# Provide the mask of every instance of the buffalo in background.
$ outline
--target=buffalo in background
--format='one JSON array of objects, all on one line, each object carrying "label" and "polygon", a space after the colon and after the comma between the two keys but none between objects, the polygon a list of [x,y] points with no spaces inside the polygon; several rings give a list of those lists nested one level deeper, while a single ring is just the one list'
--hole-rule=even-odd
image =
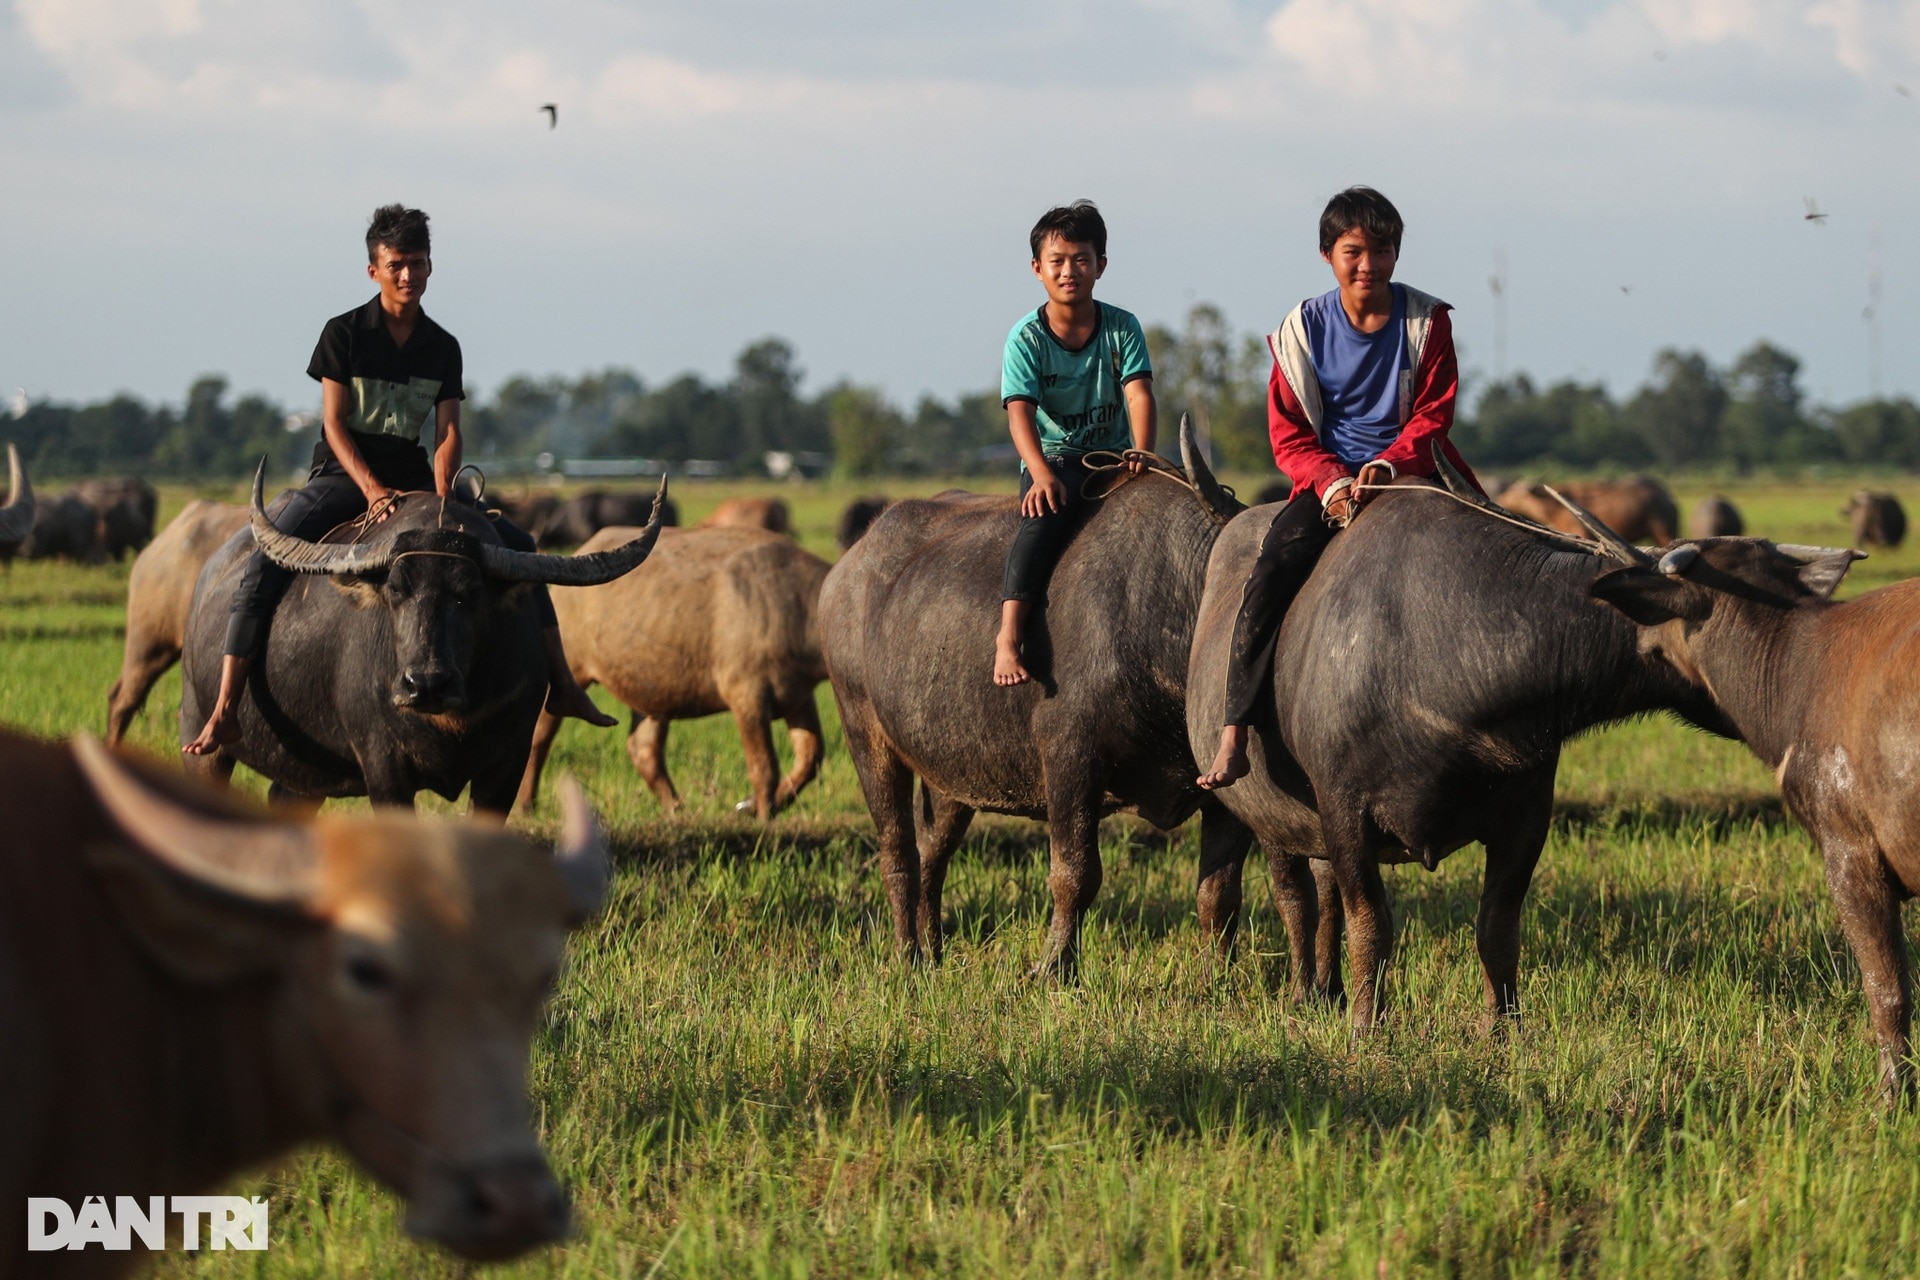
[{"label": "buffalo in background", "polygon": [[1853,547],[1877,546],[1891,549],[1899,546],[1904,539],[1907,523],[1903,507],[1894,494],[1864,490],[1856,491],[1840,514],[1850,519]]},{"label": "buffalo in background", "polygon": [[[1673,541],[1679,530],[1678,508],[1668,488],[1656,478],[1638,475],[1615,480],[1569,483],[1559,490],[1628,542],[1663,544]],[[1576,517],[1553,498],[1546,485],[1523,478],[1498,493],[1496,500],[1501,507],[1558,531],[1579,537],[1583,530]]]},{"label": "buffalo in background", "polygon": [[[751,807],[763,822],[788,805],[817,772],[824,748],[814,689],[826,677],[815,610],[828,565],[785,535],[755,528],[699,528],[665,531],[647,562],[621,578],[596,586],[554,589],[553,598],[573,673],[583,686],[599,683],[633,712],[627,750],[637,770],[667,811],[680,805],[664,760],[670,721],[730,711],[740,732],[752,791]],[[517,804],[529,810],[559,721],[543,712],[536,728]],[[774,718],[786,720],[794,751],[793,769],[781,779],[770,730]],[[583,555],[610,550],[639,535],[639,529],[615,527],[598,532],[580,549]]]},{"label": "buffalo in background", "polygon": [[[604,528],[620,526],[645,526],[652,522],[655,496],[647,493],[590,490],[561,501],[538,527],[521,526],[531,532],[542,547],[578,547]],[[679,525],[679,509],[669,500],[663,500],[661,524],[670,528]]]},{"label": "buffalo in background", "polygon": [[842,551],[849,549],[863,536],[871,525],[890,504],[890,499],[882,495],[868,495],[853,499],[843,510],[836,524],[836,543]]},{"label": "buffalo in background", "polygon": [[754,528],[782,534],[791,534],[791,514],[786,502],[778,498],[737,497],[723,500],[698,526],[704,528]]},{"label": "buffalo in background", "polygon": [[0,509],[0,562],[8,565],[31,530],[37,513],[37,503],[28,477],[13,444],[7,446],[10,480],[8,503]]},{"label": "buffalo in background", "polygon": [[56,498],[39,500],[31,531],[19,547],[19,554],[28,560],[64,559],[86,564],[103,563],[106,557],[100,541],[100,518],[98,512],[75,492],[71,491]]},{"label": "buffalo in background", "polygon": [[201,571],[213,554],[248,523],[248,509],[243,505],[197,500],[189,503],[136,558],[129,574],[126,632],[121,672],[109,690],[106,741],[111,746],[119,745],[157,680],[179,660],[184,644],[194,588]]},{"label": "buffalo in background", "polygon": [[102,552],[116,561],[147,546],[153,540],[158,508],[158,494],[152,485],[138,476],[117,480],[89,480],[77,486],[72,492],[92,508],[99,517],[99,541]]},{"label": "buffalo in background", "polygon": [[1687,531],[1689,538],[1701,538],[1741,535],[1744,531],[1744,521],[1738,509],[1726,497],[1716,494],[1703,499],[1695,506],[1689,516]]}]

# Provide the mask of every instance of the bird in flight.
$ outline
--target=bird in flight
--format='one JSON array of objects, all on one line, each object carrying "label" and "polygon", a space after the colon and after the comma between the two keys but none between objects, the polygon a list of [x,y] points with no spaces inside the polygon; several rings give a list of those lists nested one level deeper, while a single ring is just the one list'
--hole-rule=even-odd
[{"label": "bird in flight", "polygon": [[1895,92],[1899,95],[1905,98],[1912,99],[1913,95],[1911,91],[1905,84],[1899,83],[1895,83],[1893,87]]},{"label": "bird in flight", "polygon": [[1818,225],[1823,225],[1829,215],[1819,210],[1816,202],[1809,197],[1804,199],[1806,210],[1803,220]]},{"label": "bird in flight", "polygon": [[550,130],[557,128],[557,121],[558,111],[557,104],[551,103],[547,103],[542,105],[538,110],[543,111],[549,115],[549,126]]},{"label": "bird in flight", "polygon": [[1632,287],[1628,285],[1619,285],[1619,289],[1622,294],[1630,296]]}]

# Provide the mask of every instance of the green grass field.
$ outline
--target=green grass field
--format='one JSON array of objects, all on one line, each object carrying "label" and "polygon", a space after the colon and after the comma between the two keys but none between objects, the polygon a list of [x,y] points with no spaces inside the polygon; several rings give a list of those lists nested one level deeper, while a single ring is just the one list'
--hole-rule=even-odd
[{"label": "green grass field", "polygon": [[[1064,989],[1029,982],[1047,912],[1044,836],[1036,824],[982,819],[957,860],[947,895],[954,939],[942,970],[906,973],[893,962],[870,825],[823,686],[830,752],[818,784],[768,829],[732,814],[746,781],[730,719],[677,725],[669,753],[688,811],[669,821],[636,786],[619,734],[570,725],[555,754],[594,794],[614,836],[619,873],[608,913],[578,939],[536,1055],[533,1087],[550,1150],[576,1201],[576,1236],[503,1274],[666,1277],[1415,1275],[1884,1275],[1920,1272],[1920,1121],[1877,1114],[1863,999],[1809,839],[1785,818],[1769,775],[1740,749],[1659,719],[1616,728],[1571,745],[1561,772],[1559,814],[1525,915],[1522,1035],[1485,1039],[1471,929],[1480,875],[1478,851],[1386,873],[1400,928],[1387,1030],[1357,1043],[1340,1012],[1287,1004],[1284,946],[1256,858],[1240,961],[1222,973],[1211,960],[1194,918],[1195,830],[1164,835],[1118,819],[1102,833],[1108,878],[1085,935],[1083,979]],[[49,736],[103,724],[104,692],[118,668],[125,571],[20,564],[0,584],[0,719]],[[170,1255],[162,1274],[464,1275],[466,1267],[401,1235],[395,1201],[324,1151],[236,1184],[273,1199],[270,1253]],[[1797,542],[1843,543],[1843,483],[1724,485],[1757,533]],[[831,525],[851,486],[784,487],[808,546],[831,555]],[[136,738],[161,752],[176,744],[177,673],[158,688]],[[1877,555],[1857,568],[1848,593],[1920,572],[1920,550]],[[685,486],[676,493],[689,523],[735,488]],[[529,827],[550,835],[553,812],[544,804]]]}]

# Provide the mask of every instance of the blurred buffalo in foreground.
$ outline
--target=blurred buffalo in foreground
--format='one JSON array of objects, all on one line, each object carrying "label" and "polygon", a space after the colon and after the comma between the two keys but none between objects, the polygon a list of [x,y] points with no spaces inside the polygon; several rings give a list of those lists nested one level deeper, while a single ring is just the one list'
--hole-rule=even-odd
[{"label": "blurred buffalo in foreground", "polygon": [[890,504],[890,499],[882,495],[868,495],[853,499],[842,512],[836,527],[836,542],[842,551],[849,549],[862,537],[873,522]]},{"label": "blurred buffalo in foreground", "polygon": [[1853,547],[1877,546],[1891,549],[1899,546],[1904,538],[1907,524],[1904,510],[1896,496],[1890,493],[1861,490],[1855,492],[1841,513],[1851,520]]},{"label": "blurred buffalo in foreground", "polygon": [[1725,536],[1741,536],[1744,532],[1744,521],[1738,509],[1727,498],[1716,494],[1701,500],[1689,514],[1687,534],[1694,539]]},{"label": "blurred buffalo in foreground", "polygon": [[[1628,542],[1663,544],[1674,541],[1679,529],[1678,508],[1668,488],[1656,478],[1639,475],[1613,480],[1570,483],[1556,487]],[[1584,532],[1575,517],[1549,494],[1544,484],[1522,478],[1499,493],[1495,499],[1501,507],[1562,532],[1577,536]]]},{"label": "blurred buffalo in foreground", "polygon": [[[542,546],[565,547],[582,545],[602,529],[617,526],[643,526],[651,522],[654,496],[650,493],[589,490],[559,503],[540,526],[528,529]],[[661,524],[667,528],[679,525],[678,507],[669,499],[664,501]]]}]

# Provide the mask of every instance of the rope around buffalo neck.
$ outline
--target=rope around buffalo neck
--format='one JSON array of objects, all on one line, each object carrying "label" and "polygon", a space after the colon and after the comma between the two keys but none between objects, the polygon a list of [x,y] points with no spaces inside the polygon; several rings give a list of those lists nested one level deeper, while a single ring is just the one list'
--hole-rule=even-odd
[{"label": "rope around buffalo neck", "polygon": [[[1135,477],[1127,467],[1130,462],[1145,462],[1149,474],[1157,474],[1184,487],[1200,499],[1203,507],[1212,513],[1212,509],[1198,488],[1179,467],[1157,454],[1136,449],[1122,451],[1098,450],[1082,455],[1082,465],[1088,474],[1081,487],[1081,498],[1090,501],[1102,500]],[[1226,495],[1237,497],[1231,487],[1223,484],[1219,486]]]},{"label": "rope around buffalo neck", "polygon": [[1435,484],[1401,485],[1391,483],[1385,484],[1360,485],[1356,482],[1350,489],[1357,494],[1374,495],[1390,491],[1425,492],[1442,496],[1487,517],[1574,547],[1603,559],[1613,558],[1601,543],[1565,533],[1500,508],[1489,500],[1480,503]]}]

